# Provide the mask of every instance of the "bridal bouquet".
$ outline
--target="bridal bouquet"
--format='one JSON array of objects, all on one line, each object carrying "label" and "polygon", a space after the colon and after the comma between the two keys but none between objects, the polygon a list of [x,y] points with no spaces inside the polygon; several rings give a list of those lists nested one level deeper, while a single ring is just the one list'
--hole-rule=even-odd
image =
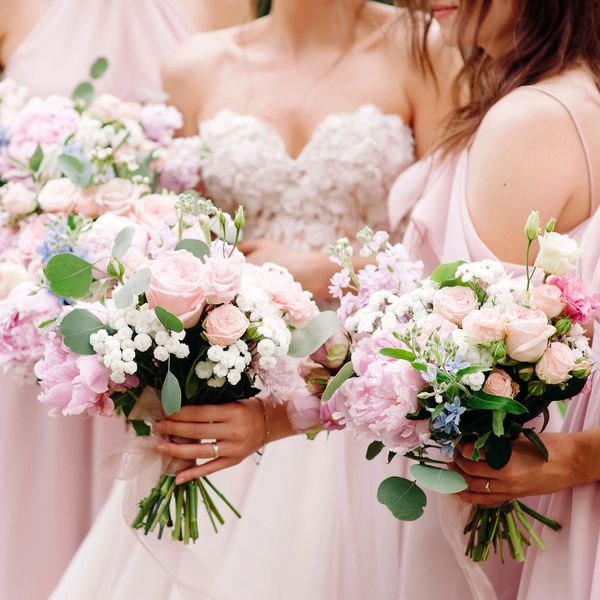
[{"label": "bridal bouquet", "polygon": [[[176,486],[175,473],[190,466],[189,461],[162,462],[155,448],[160,438],[152,433],[153,422],[179,411],[182,406],[233,402],[256,395],[257,391],[279,394],[279,386],[286,386],[285,374],[295,375],[293,369],[286,368],[286,355],[303,356],[313,351],[333,332],[331,315],[320,314],[312,299],[285,269],[273,264],[258,266],[249,264],[235,247],[245,220],[241,208],[232,221],[235,233],[232,245],[213,236],[216,224],[226,238],[228,221],[210,202],[188,193],[179,199],[176,229],[180,236],[174,248],[156,249],[153,255],[137,239],[134,225],[121,230],[104,256],[68,253],[54,254],[45,267],[48,291],[69,301],[45,337],[44,355],[34,368],[41,386],[40,401],[49,406],[53,415],[81,414],[124,415],[139,437],[124,452],[128,459],[142,454],[161,467],[157,483],[139,503],[139,510],[131,526],[147,533],[172,527],[172,538],[187,543],[198,538],[197,507],[200,498],[215,529],[215,520],[224,523],[212,493],[216,493],[236,515],[237,511],[206,477]],[[182,237],[191,218],[195,219],[202,239]],[[87,234],[86,248],[94,245],[94,227]]]},{"label": "bridal bouquet", "polygon": [[[512,278],[498,261],[444,263],[406,294],[383,289],[373,292],[366,302],[360,301],[361,291],[343,298],[341,311],[351,344],[351,359],[330,379],[322,397],[321,420],[325,429],[345,428],[373,439],[366,457],[370,459],[387,447],[391,461],[398,453],[416,461],[410,470],[414,480],[392,476],[381,484],[377,497],[399,520],[419,519],[427,502],[421,486],[446,494],[462,491],[467,485],[461,475],[445,467],[444,455],[451,459],[459,442],[474,442],[473,460],[484,458],[493,468],[500,469],[511,459],[511,441],[523,434],[547,461],[548,453],[531,420],[541,415],[547,420],[549,403],[574,397],[582,390],[591,371],[590,349],[583,329],[600,305],[576,277],[570,275],[580,251],[575,241],[554,231],[550,221],[542,237],[538,216],[534,212],[527,223],[527,265],[532,242],[538,238],[540,247],[533,271],[528,266],[526,278]],[[560,526],[517,500],[498,508],[476,508],[464,531],[469,534],[466,554],[475,561],[486,560],[492,548],[503,556],[503,541],[507,541],[512,558],[524,561],[524,546],[530,543],[527,535],[543,548],[528,519],[528,515],[558,530]],[[387,245],[379,250],[378,261],[390,251]],[[351,274],[351,263],[345,260],[346,271]]]}]

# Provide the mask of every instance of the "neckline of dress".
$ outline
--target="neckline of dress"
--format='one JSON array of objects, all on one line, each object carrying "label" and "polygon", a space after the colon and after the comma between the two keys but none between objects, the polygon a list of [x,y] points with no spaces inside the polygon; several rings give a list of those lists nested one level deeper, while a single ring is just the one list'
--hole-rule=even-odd
[{"label": "neckline of dress", "polygon": [[306,142],[295,156],[290,152],[281,133],[277,130],[275,126],[264,119],[254,115],[242,113],[233,109],[225,108],[218,110],[214,115],[199,122],[199,127],[207,123],[213,122],[222,117],[228,115],[251,120],[257,124],[280,144],[282,151],[287,159],[294,163],[301,161],[304,156],[312,146],[323,128],[327,125],[330,120],[342,117],[352,118],[360,114],[363,110],[371,108],[383,119],[397,120],[405,130],[407,130],[413,138],[412,127],[408,126],[402,116],[394,113],[385,113],[380,107],[373,103],[364,103],[353,110],[336,112],[328,114],[318,121],[311,133],[308,137]]}]

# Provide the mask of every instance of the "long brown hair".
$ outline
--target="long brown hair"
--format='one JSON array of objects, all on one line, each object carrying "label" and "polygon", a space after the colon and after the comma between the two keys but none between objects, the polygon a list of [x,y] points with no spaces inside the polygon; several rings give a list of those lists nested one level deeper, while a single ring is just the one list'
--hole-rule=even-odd
[{"label": "long brown hair", "polygon": [[[490,10],[493,0],[461,0],[458,18],[459,46],[466,62],[456,85],[467,86],[470,93],[468,102],[453,112],[449,118],[446,129],[439,146],[444,154],[466,146],[480,125],[487,111],[499,100],[520,86],[535,84],[542,79],[556,75],[580,63],[585,63],[591,70],[597,84],[600,85],[600,0],[513,0],[513,17],[510,27],[513,42],[503,55],[493,59],[476,44],[481,27]],[[409,8],[414,15],[420,12],[430,13],[431,0],[404,0],[399,3]],[[468,24],[476,23],[472,39],[464,39]],[[414,28],[415,35],[422,36],[423,28]],[[427,47],[421,44],[414,47]]]}]

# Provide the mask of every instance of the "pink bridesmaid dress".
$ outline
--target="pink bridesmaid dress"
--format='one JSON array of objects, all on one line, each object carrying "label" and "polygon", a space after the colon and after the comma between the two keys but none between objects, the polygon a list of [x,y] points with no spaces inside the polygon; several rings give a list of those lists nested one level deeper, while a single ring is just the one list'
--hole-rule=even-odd
[{"label": "pink bridesmaid dress", "polygon": [[[425,514],[417,521],[403,524],[401,541],[400,590],[399,600],[442,597],[446,600],[515,600],[523,566],[513,561],[502,565],[494,554],[486,563],[475,564],[464,556],[465,539],[460,525],[468,515],[470,509],[456,498],[429,493]],[[424,261],[426,273],[441,263],[459,260],[476,261],[485,259],[498,260],[477,234],[468,212],[466,189],[469,151],[464,149],[441,163],[433,165],[433,160],[418,163],[401,175],[390,192],[389,210],[392,226],[399,224],[416,199],[421,196],[412,214],[404,242],[413,257]],[[582,549],[600,549],[600,524],[597,517],[593,517],[593,501],[599,508],[600,486],[591,487],[582,503],[586,507],[578,523],[579,531],[590,534],[589,544],[582,544]],[[565,582],[562,595],[546,580],[545,594],[518,596],[524,600],[536,600],[549,597],[582,600],[599,596],[573,595]],[[574,114],[561,100],[543,88],[527,88],[551,96],[565,108],[578,133],[587,158],[591,185],[592,177],[588,148]],[[544,557],[547,564],[546,575],[552,569],[563,569],[569,562],[566,556],[560,563],[548,552],[533,555]],[[569,419],[572,428],[580,427],[585,411],[579,402]],[[568,498],[555,500],[562,508],[550,516],[565,522],[563,514],[567,504],[570,512],[572,504],[569,491]],[[589,218],[568,234],[581,241],[589,223]],[[595,406],[595,413],[587,416],[590,423],[594,418],[596,426],[600,425],[600,409]],[[579,552],[571,555],[573,569],[579,568]],[[523,271],[523,266],[507,264],[517,274]],[[526,573],[532,577],[539,574],[528,564]],[[409,463],[405,460],[401,469],[408,471]],[[593,551],[589,563],[598,562]],[[528,503],[535,505],[539,500],[529,498]],[[592,196],[590,213],[596,208]],[[544,537],[549,538],[555,535],[547,530]],[[600,580],[596,580],[596,591],[600,592]],[[434,564],[436,577],[430,576]],[[557,429],[556,419],[550,425]],[[595,568],[600,575],[600,563]],[[547,512],[547,507],[542,506],[542,512]]]},{"label": "pink bridesmaid dress", "polygon": [[[0,374],[0,472],[2,476],[2,491],[0,495],[0,598],[20,600],[39,600],[47,598],[91,525],[92,519],[106,497],[112,482],[99,474],[99,462],[119,441],[125,433],[123,425],[117,419],[49,418],[46,407],[37,402],[38,386],[19,383],[8,374]],[[100,90],[132,98],[141,88],[160,89],[160,60],[194,30],[175,0],[56,0],[9,59],[5,74],[25,85],[36,95],[61,94],[70,95],[77,84],[88,77],[89,67],[100,54],[109,58],[111,68],[97,86]]]}]

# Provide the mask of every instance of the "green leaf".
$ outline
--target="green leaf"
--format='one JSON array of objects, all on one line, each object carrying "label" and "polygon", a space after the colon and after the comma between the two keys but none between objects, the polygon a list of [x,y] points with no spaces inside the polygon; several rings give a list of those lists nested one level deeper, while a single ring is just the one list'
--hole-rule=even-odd
[{"label": "green leaf", "polygon": [[132,426],[137,436],[149,436],[151,432],[151,427],[142,420],[129,420],[129,422]]},{"label": "green leaf", "polygon": [[415,478],[418,484],[424,487],[442,494],[452,494],[460,492],[468,487],[464,478],[458,473],[448,469],[435,467],[419,464],[411,465],[411,473]]},{"label": "green leaf", "polygon": [[295,358],[304,358],[309,356],[315,352],[330,338],[340,329],[339,319],[334,311],[323,311],[315,317],[304,327],[293,331],[290,345],[288,355]]},{"label": "green leaf", "polygon": [[485,459],[491,467],[498,470],[504,467],[509,462],[512,452],[510,441],[505,437],[500,438],[491,436],[488,440],[485,446]]},{"label": "green leaf", "polygon": [[38,328],[42,329],[47,327],[51,325],[56,322],[57,319],[56,318],[52,318],[47,320],[46,320],[39,324],[38,327]]},{"label": "green leaf", "polygon": [[209,246],[205,243],[199,240],[193,239],[183,239],[176,245],[175,250],[186,250],[192,254],[203,262],[205,257],[210,254],[210,250]]},{"label": "green leaf", "polygon": [[400,477],[390,477],[383,481],[378,488],[377,497],[378,501],[387,507],[397,519],[408,521],[412,521],[418,519],[423,513],[424,508],[427,503],[427,499],[423,491],[417,486],[416,482]]},{"label": "green leaf", "polygon": [[169,369],[164,381],[161,393],[161,401],[163,409],[167,415],[171,415],[180,410],[182,397],[180,385],[177,379]]},{"label": "green leaf", "polygon": [[106,328],[106,325],[96,316],[86,309],[72,309],[62,320],[60,326],[60,330],[64,337],[64,344],[76,353],[83,355],[94,355],[95,353],[90,343],[90,336],[100,330]]},{"label": "green leaf", "polygon": [[447,263],[441,264],[430,274],[430,279],[436,283],[441,284],[450,279],[454,278],[457,270],[460,265],[464,264],[465,261],[460,260],[451,263]]},{"label": "green leaf", "polygon": [[52,257],[45,268],[45,274],[52,292],[59,296],[66,298],[81,298],[88,294],[93,281],[92,269],[92,265],[80,257],[67,253],[61,253]]},{"label": "green leaf", "polygon": [[542,456],[547,463],[549,459],[549,454],[547,449],[542,440],[537,433],[537,432],[532,429],[523,429],[523,433],[525,436],[534,446]]},{"label": "green leaf", "polygon": [[93,99],[95,94],[95,90],[93,85],[89,81],[84,81],[76,86],[75,90],[73,91],[72,98],[75,100],[81,100],[87,105],[89,105]]},{"label": "green leaf", "polygon": [[401,360],[405,360],[411,362],[415,360],[415,357],[413,353],[407,350],[402,349],[388,348],[384,348],[380,350],[380,354],[387,357],[396,359]]},{"label": "green leaf", "polygon": [[494,410],[492,413],[493,433],[498,437],[504,436],[504,420],[507,412],[500,410]]},{"label": "green leaf", "polygon": [[85,187],[89,181],[90,175],[91,173],[90,166],[84,163],[74,156],[67,154],[61,154],[58,159],[59,165],[63,174],[79,187]]},{"label": "green leaf", "polygon": [[171,313],[167,311],[161,307],[155,307],[155,314],[159,320],[168,331],[180,332],[184,330],[184,326],[180,319]]},{"label": "green leaf", "polygon": [[92,65],[90,69],[90,75],[92,79],[96,80],[100,78],[104,75],[108,68],[109,64],[108,60],[104,57],[99,57]]},{"label": "green leaf", "polygon": [[350,378],[354,375],[354,371],[352,362],[346,363],[330,381],[322,395],[322,401],[327,402],[346,380]]},{"label": "green leaf", "polygon": [[459,370],[456,374],[456,378],[460,381],[464,377],[473,374],[481,372],[486,372],[491,369],[488,367],[477,365],[473,365]]},{"label": "green leaf", "polygon": [[372,460],[379,455],[384,448],[384,444],[379,441],[374,441],[369,444],[366,454],[366,460]]},{"label": "green leaf", "polygon": [[558,404],[558,408],[561,415],[563,419],[566,418],[566,415],[568,411],[569,406],[569,402],[565,400],[563,401],[559,401]]},{"label": "green leaf", "polygon": [[512,398],[488,394],[480,390],[476,392],[469,398],[463,401],[463,405],[473,409],[494,410],[502,410],[511,414],[519,415],[529,412],[526,407]]},{"label": "green leaf", "polygon": [[116,236],[112,251],[112,256],[118,259],[121,259],[129,249],[132,243],[135,233],[135,229],[132,225],[121,230]]},{"label": "green leaf", "polygon": [[387,460],[387,464],[390,464],[392,461],[397,455],[397,453],[389,450]]},{"label": "green leaf", "polygon": [[189,370],[186,378],[185,387],[185,395],[188,400],[192,400],[198,393],[202,384],[202,382],[198,377],[195,372],[196,367],[199,362],[206,357],[203,351],[193,362]]},{"label": "green leaf", "polygon": [[41,164],[44,157],[43,151],[40,145],[38,144],[34,153],[29,160],[29,167],[33,173],[37,172]]},{"label": "green leaf", "polygon": [[124,286],[117,291],[114,295],[113,298],[116,308],[123,309],[129,307],[133,303],[133,299],[146,291],[149,285],[151,277],[151,269],[145,268],[133,274],[127,281]]}]

